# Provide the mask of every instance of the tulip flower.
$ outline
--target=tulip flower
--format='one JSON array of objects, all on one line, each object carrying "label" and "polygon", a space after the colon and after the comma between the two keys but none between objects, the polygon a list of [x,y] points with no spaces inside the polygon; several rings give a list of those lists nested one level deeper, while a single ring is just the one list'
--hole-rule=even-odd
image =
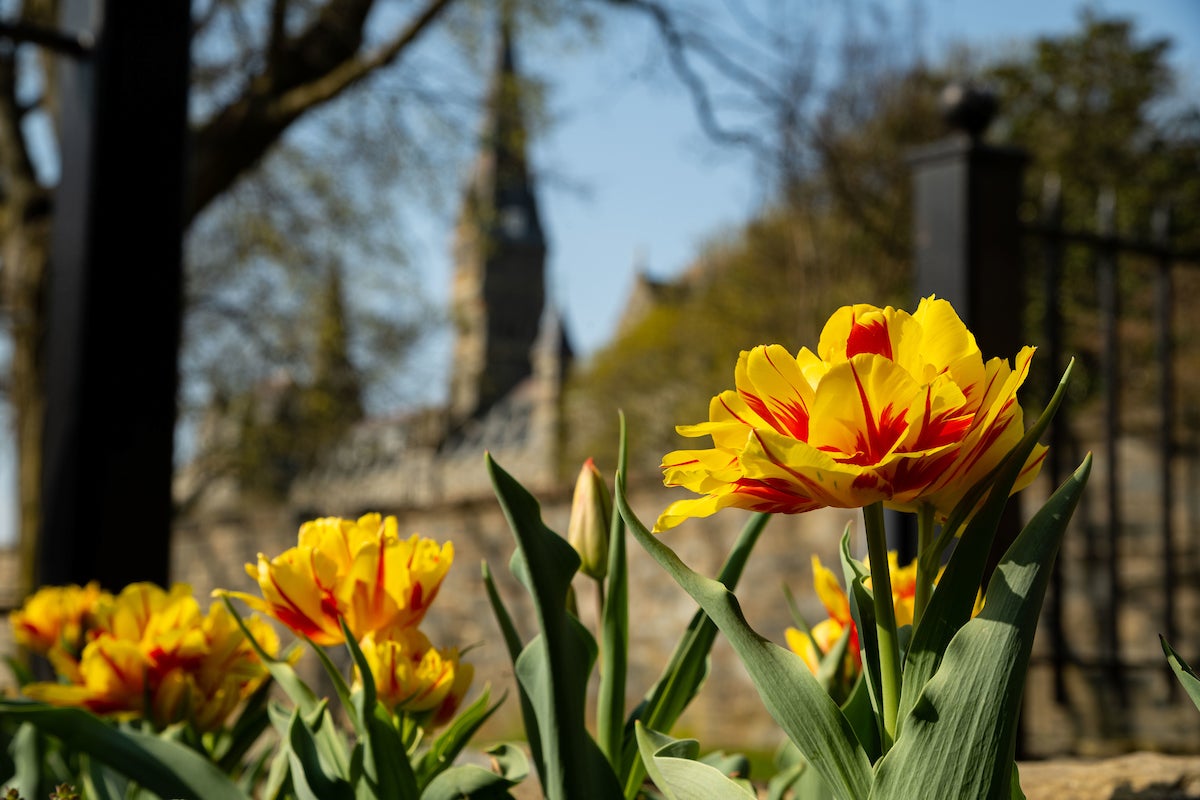
[{"label": "tulip flower", "polygon": [[430,727],[452,718],[473,677],[473,667],[460,663],[457,649],[438,650],[434,648],[427,637],[417,629],[407,628],[369,634],[359,643],[375,683],[378,698],[391,710],[416,716],[420,719],[430,720]]},{"label": "tulip flower", "polygon": [[[655,530],[667,530],[689,517],[704,517],[728,506],[767,512],[797,513],[823,507],[856,508],[880,502],[891,508],[913,511],[928,505],[943,519],[974,484],[995,468],[1023,435],[1022,410],[1015,395],[1028,373],[1034,349],[1026,346],[1016,356],[1014,368],[998,357],[985,363],[973,337],[947,301],[931,297],[921,301],[915,313],[863,304],[843,307],[825,325],[816,354],[805,348],[794,357],[780,345],[759,346],[741,353],[735,371],[735,389],[720,393],[710,403],[709,422],[676,428],[685,437],[712,437],[712,449],[675,451],[663,458],[664,484],[685,487],[703,496],[673,503],[659,518]],[[1040,446],[1030,457],[1013,491],[1026,487],[1035,476],[1045,451]]]},{"label": "tulip flower", "polygon": [[[177,584],[167,591],[148,583],[128,585],[118,596],[106,598],[95,610],[96,625],[72,675],[59,675],[68,682],[29,684],[22,689],[28,697],[57,705],[81,707],[101,715],[147,719],[160,727],[186,720],[201,731],[217,729],[233,710],[268,677],[266,669],[223,603],[214,603],[204,615],[187,585]],[[244,622],[267,653],[277,653],[278,642],[273,630],[260,618],[252,617]]]},{"label": "tulip flower", "polygon": [[111,598],[95,581],[83,586],[43,587],[29,597],[21,609],[10,615],[10,624],[15,642],[33,653],[47,657],[59,674],[72,674],[86,644],[88,631],[95,626],[93,613],[97,605]]},{"label": "tulip flower", "polygon": [[355,521],[337,518],[324,518],[305,523],[300,529],[297,546],[270,560],[260,553],[256,564],[246,564],[247,573],[258,582],[263,598],[237,592],[229,592],[321,646],[342,643],[344,639],[339,619],[343,618],[357,638],[388,627],[416,627],[435,598],[453,559],[453,545],[449,541],[439,546],[435,541],[415,535],[406,540],[398,539],[396,518],[369,514]]},{"label": "tulip flower", "polygon": [[[812,562],[814,588],[829,617],[812,626],[810,635],[796,628],[788,628],[785,633],[787,644],[805,663],[814,674],[818,671],[822,654],[826,653],[839,639],[846,628],[850,628],[847,652],[848,674],[854,677],[861,668],[860,640],[856,624],[851,614],[849,599],[837,577],[814,554]],[[896,551],[888,551],[891,592],[896,624],[899,628],[913,623],[918,564],[916,559],[901,568]],[[978,614],[983,605],[979,599],[972,614]],[[868,589],[873,587],[869,576],[865,583]]]},{"label": "tulip flower", "polygon": [[588,458],[581,469],[575,486],[568,526],[568,541],[581,557],[581,571],[596,580],[603,580],[607,573],[609,529],[612,511],[612,500],[604,480],[592,459]]}]

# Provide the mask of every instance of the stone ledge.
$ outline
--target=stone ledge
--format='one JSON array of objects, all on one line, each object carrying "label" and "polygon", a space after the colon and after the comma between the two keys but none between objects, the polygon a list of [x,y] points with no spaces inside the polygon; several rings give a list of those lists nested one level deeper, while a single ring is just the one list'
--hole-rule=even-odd
[{"label": "stone ledge", "polygon": [[1020,763],[1021,786],[1028,800],[1200,800],[1200,756],[1173,756],[1155,753],[1140,752],[1104,760],[1062,759]]}]

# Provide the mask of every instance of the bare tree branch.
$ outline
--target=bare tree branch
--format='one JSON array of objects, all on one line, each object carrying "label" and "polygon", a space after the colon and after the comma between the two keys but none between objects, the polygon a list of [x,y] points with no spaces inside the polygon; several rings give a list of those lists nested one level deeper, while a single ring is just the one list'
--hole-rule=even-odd
[{"label": "bare tree branch", "polygon": [[281,97],[275,105],[275,112],[286,117],[299,114],[314,106],[332,99],[376,70],[391,65],[421,34],[453,0],[431,0],[421,13],[414,19],[386,45],[367,57],[349,59],[332,71],[305,86],[297,87]]},{"label": "bare tree branch", "polygon": [[368,57],[360,53],[364,37],[364,26],[375,0],[329,0],[300,35],[276,41],[278,48],[274,56],[238,97],[219,111],[194,132],[191,191],[186,207],[186,220],[191,220],[248,169],[255,165],[291,123],[304,113],[340,95],[376,69],[394,62],[407,47],[411,46],[453,0],[429,0],[412,21],[387,44]]}]

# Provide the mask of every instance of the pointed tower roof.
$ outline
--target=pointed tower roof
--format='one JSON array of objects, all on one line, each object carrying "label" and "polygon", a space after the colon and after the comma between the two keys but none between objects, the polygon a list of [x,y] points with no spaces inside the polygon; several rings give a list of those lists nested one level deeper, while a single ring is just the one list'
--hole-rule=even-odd
[{"label": "pointed tower roof", "polygon": [[499,25],[496,60],[486,102],[486,114],[480,138],[480,149],[466,200],[474,209],[480,222],[488,223],[492,235],[529,245],[544,246],[542,228],[528,163],[527,148],[528,136],[522,100],[523,82],[518,72],[511,23],[503,18]]},{"label": "pointed tower roof", "polygon": [[456,233],[452,318],[455,324],[454,364],[451,377],[449,418],[454,425],[482,415],[533,372],[531,356],[544,306],[546,245],[527,155],[527,129],[524,121],[511,25],[501,20],[496,66],[489,89],[477,160],[464,199]]}]

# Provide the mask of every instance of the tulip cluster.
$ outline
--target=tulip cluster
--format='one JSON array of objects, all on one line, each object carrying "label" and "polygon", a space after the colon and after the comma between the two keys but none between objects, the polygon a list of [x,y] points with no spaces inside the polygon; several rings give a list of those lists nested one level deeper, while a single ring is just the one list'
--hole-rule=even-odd
[{"label": "tulip cluster", "polygon": [[[115,597],[95,585],[42,588],[9,618],[17,643],[48,659],[55,670],[59,681],[26,684],[22,690],[28,697],[55,705],[84,708],[101,715],[148,720],[159,727],[185,721],[202,731],[219,728],[233,710],[267,679],[267,671],[235,620],[222,603],[214,603],[204,614],[188,585],[176,584],[168,591],[147,582],[128,585]],[[266,652],[273,655],[279,647],[274,632],[263,620],[252,616],[245,624]]]},{"label": "tulip cluster", "polygon": [[379,699],[393,712],[406,714],[424,727],[433,728],[451,720],[474,678],[472,665],[461,662],[456,648],[436,649],[418,628],[453,562],[453,543],[440,544],[418,535],[399,538],[396,517],[367,514],[356,520],[328,517],[302,524],[296,546],[271,559],[260,553],[256,564],[246,564],[247,573],[260,585],[261,597],[239,592],[226,593],[267,614],[319,647],[344,643],[343,622],[358,643],[371,670]]}]

